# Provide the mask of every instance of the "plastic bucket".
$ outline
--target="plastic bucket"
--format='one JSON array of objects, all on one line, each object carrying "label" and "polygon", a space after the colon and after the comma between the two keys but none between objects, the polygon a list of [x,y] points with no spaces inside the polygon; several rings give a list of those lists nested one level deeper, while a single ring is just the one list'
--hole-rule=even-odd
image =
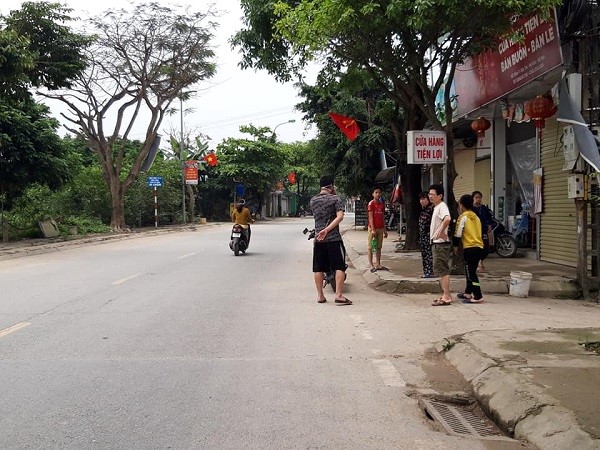
[{"label": "plastic bucket", "polygon": [[510,278],[509,295],[516,297],[527,297],[531,283],[532,275],[531,273],[519,271],[511,271],[510,274]]}]

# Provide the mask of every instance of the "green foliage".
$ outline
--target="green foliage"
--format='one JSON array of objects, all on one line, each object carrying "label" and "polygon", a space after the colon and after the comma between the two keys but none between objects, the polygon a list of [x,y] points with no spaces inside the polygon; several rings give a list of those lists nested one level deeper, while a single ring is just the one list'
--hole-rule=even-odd
[{"label": "green foliage", "polygon": [[248,133],[255,137],[255,140],[245,139],[229,138],[223,141],[218,147],[219,162],[218,171],[219,175],[231,181],[242,182],[251,190],[262,193],[266,187],[272,185],[274,181],[278,180],[285,176],[286,156],[284,149],[270,138],[269,129],[251,127],[240,127],[240,130]]},{"label": "green foliage", "polygon": [[6,207],[10,208],[14,199],[20,195],[29,184],[42,183],[56,189],[71,177],[73,162],[68,158],[69,148],[57,135],[58,121],[49,117],[48,107],[29,99],[6,101],[0,96],[0,191],[6,194]]},{"label": "green foliage", "polygon": [[45,87],[51,90],[70,86],[71,81],[82,73],[86,65],[86,60],[82,53],[92,39],[73,32],[67,24],[72,20],[69,14],[71,10],[57,3],[45,2],[24,2],[19,10],[14,10],[7,16],[0,18],[4,26],[0,33],[0,82],[0,95],[15,95],[29,98],[28,87]]}]

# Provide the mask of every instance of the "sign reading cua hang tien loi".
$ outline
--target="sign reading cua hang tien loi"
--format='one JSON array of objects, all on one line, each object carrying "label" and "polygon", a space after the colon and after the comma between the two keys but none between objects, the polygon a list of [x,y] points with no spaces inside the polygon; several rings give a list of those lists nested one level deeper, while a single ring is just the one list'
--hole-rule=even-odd
[{"label": "sign reading cua hang tien loi", "polygon": [[407,132],[407,160],[408,164],[442,164],[446,163],[447,151],[447,142],[446,133],[442,131],[419,130]]}]

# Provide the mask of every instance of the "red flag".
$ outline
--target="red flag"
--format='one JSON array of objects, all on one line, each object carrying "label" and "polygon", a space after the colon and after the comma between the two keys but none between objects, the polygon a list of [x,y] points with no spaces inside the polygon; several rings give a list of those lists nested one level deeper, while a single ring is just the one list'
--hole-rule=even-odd
[{"label": "red flag", "polygon": [[360,131],[360,129],[355,119],[335,113],[329,111],[328,115],[337,126],[346,136],[349,140],[354,141],[358,135]]},{"label": "red flag", "polygon": [[205,155],[203,159],[207,162],[209,166],[213,167],[217,165],[218,163],[217,156],[213,153],[207,153],[209,154]]}]

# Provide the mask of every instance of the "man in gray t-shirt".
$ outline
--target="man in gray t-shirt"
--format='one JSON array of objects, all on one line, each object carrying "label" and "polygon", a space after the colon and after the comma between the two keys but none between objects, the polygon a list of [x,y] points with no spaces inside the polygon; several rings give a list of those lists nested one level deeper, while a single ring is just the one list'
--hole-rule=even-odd
[{"label": "man in gray t-shirt", "polygon": [[315,240],[313,254],[313,271],[318,295],[317,302],[322,303],[326,302],[323,289],[324,272],[335,270],[336,286],[335,301],[336,305],[349,305],[353,303],[343,295],[343,284],[345,276],[345,252],[341,235],[339,229],[339,223],[344,219],[344,208],[341,199],[336,195],[332,177],[325,176],[320,179],[320,193],[312,198],[310,204],[315,222]]}]

